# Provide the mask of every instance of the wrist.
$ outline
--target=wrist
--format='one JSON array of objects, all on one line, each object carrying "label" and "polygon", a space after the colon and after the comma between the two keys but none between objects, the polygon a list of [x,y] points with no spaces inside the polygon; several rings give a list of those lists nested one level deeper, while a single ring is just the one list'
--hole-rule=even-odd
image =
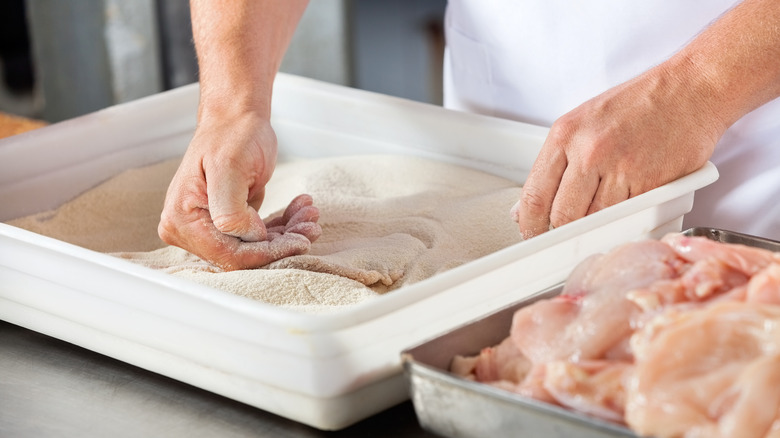
[{"label": "wrist", "polygon": [[687,117],[697,121],[698,126],[707,129],[716,142],[724,132],[744,114],[739,104],[735,99],[724,92],[724,81],[705,64],[699,62],[696,58],[682,54],[677,54],[659,67],[660,73],[665,77],[669,87],[668,91],[679,111],[681,117]]},{"label": "wrist", "polygon": [[724,131],[743,116],[780,95],[780,31],[776,23],[780,20],[780,8],[774,0],[747,0],[742,2],[706,29],[670,60],[669,64],[676,66],[684,79],[700,96],[710,114],[719,121]]},{"label": "wrist", "polygon": [[261,121],[270,121],[271,111],[271,91],[258,91],[248,90],[237,87],[222,86],[218,89],[204,88],[202,84],[198,109],[198,122],[215,119],[219,120],[245,118],[255,118]]},{"label": "wrist", "polygon": [[234,157],[241,157],[248,153],[255,160],[261,160],[260,168],[266,168],[273,169],[277,152],[277,142],[275,134],[269,120],[253,111],[212,112],[206,111],[199,116],[198,123],[188,150],[193,150],[196,155],[209,156],[212,165],[221,166],[225,159],[229,161]]}]

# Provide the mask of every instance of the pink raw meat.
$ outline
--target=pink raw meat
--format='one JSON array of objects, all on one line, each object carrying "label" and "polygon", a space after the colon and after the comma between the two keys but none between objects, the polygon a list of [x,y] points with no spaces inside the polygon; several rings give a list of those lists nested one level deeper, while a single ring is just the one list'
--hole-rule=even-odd
[{"label": "pink raw meat", "polygon": [[573,361],[604,358],[614,348],[612,356],[623,357],[626,352],[621,347],[632,333],[631,322],[633,315],[639,311],[638,307],[625,297],[633,290],[647,287],[657,281],[675,277],[681,264],[674,251],[668,246],[658,241],[648,240],[623,245],[603,256],[590,259],[576,268],[560,295],[548,300],[542,300],[521,309],[515,314],[510,335],[521,352],[535,363],[563,360]]},{"label": "pink raw meat", "polygon": [[633,365],[628,362],[599,360],[601,361],[583,361],[579,362],[561,361],[550,362],[546,364],[546,371],[543,386],[553,399],[560,405],[607,420],[623,424],[623,416],[626,399],[623,380],[631,373]]},{"label": "pink raw meat", "polygon": [[638,433],[660,437],[764,437],[777,418],[780,405],[780,307],[732,301],[715,303],[692,312],[669,311],[659,316],[637,333],[632,342],[636,357],[634,373],[627,388],[626,422]]},{"label": "pink raw meat", "polygon": [[747,286],[745,300],[751,302],[776,305],[780,305],[780,264],[776,263],[771,265],[751,278]]},{"label": "pink raw meat", "polygon": [[778,255],[768,250],[739,244],[725,244],[702,237],[692,237],[677,233],[670,233],[663,237],[662,241],[671,247],[680,257],[692,262],[707,259],[715,259],[750,277],[774,261],[779,261]]},{"label": "pink raw meat", "polygon": [[496,346],[483,348],[479,355],[474,357],[455,356],[451,369],[457,374],[466,376],[471,374],[477,381],[506,381],[516,385],[522,381],[530,369],[531,364],[512,343],[510,338],[506,338],[503,342]]},{"label": "pink raw meat", "polygon": [[478,357],[456,359],[452,372],[533,398],[618,423],[626,423],[639,433],[661,437],[780,437],[780,255],[765,250],[742,245],[718,243],[705,238],[671,234],[658,241],[645,241],[626,244],[603,255],[595,255],[582,262],[571,274],[559,296],[526,306],[515,313],[509,337],[496,347],[485,348]]}]

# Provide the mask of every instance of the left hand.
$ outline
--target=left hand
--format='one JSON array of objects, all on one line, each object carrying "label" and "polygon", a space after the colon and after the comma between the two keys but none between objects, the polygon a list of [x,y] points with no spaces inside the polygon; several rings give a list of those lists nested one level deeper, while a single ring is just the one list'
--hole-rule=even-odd
[{"label": "left hand", "polygon": [[700,168],[708,160],[725,128],[708,105],[703,91],[689,85],[667,66],[661,65],[586,102],[560,118],[553,124],[524,186],[521,200],[512,208],[512,215],[519,225],[523,238],[529,238],[563,225],[672,181]]}]

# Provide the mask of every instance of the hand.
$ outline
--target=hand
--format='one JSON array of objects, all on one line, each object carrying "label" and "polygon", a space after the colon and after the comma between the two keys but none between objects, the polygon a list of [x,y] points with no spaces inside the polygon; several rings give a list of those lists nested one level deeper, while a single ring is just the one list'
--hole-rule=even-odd
[{"label": "hand", "polygon": [[265,186],[270,179],[275,166],[277,146],[275,134],[268,121],[262,121],[250,115],[226,121],[214,118],[201,121],[167,192],[158,232],[163,242],[180,247],[226,270],[256,268],[282,258],[307,252],[312,242],[319,237],[321,230],[317,223],[319,212],[308,195],[299,196],[290,203],[284,215],[269,222],[267,229],[257,212],[264,198]]},{"label": "hand", "polygon": [[519,225],[522,237],[529,238],[565,224],[672,181],[700,168],[710,157],[718,140],[726,128],[710,109],[701,90],[688,84],[668,66],[661,65],[630,81],[614,88],[586,102],[560,118],[553,124],[527,179],[520,201],[514,206],[511,213]]}]

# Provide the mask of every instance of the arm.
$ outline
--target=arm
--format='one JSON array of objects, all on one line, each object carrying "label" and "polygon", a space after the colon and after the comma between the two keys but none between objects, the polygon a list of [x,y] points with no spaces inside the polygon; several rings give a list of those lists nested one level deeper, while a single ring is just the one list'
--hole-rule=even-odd
[{"label": "arm", "polygon": [[274,260],[306,251],[320,232],[316,222],[318,215],[310,200],[297,200],[285,216],[289,220],[280,231],[276,222],[274,232],[269,234],[257,211],[264,198],[265,188],[274,170],[277,152],[276,137],[270,124],[272,86],[283,56],[306,5],[306,0],[238,0],[227,2],[191,0],[193,32],[200,70],[200,98],[196,131],[168,190],[158,230],[163,241],[183,248],[226,269],[238,269],[262,266]]},{"label": "arm", "polygon": [[780,95],[780,4],[775,0],[744,0],[697,36],[691,43],[668,60],[641,75],[586,102],[563,116],[554,123],[526,182],[521,199],[512,210],[524,238],[544,233],[550,226],[557,227],[674,180],[701,167],[712,154],[716,144],[727,128],[746,114]]}]

